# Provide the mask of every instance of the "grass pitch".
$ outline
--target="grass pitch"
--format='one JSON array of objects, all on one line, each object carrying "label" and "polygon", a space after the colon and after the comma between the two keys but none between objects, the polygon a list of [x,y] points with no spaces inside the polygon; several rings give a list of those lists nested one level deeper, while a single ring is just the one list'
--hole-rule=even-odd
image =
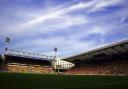
[{"label": "grass pitch", "polygon": [[0,89],[128,89],[128,76],[93,76],[77,75],[61,75],[45,74],[33,74],[17,73],[0,73]]}]

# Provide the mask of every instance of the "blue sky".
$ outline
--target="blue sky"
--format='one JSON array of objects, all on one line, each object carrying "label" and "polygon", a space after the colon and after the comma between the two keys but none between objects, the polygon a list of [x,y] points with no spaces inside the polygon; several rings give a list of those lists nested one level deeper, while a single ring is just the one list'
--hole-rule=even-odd
[{"label": "blue sky", "polygon": [[112,43],[122,40],[124,40],[128,38],[128,0],[0,0],[0,51],[2,54],[4,46],[4,41],[6,36],[10,37],[11,41],[9,45],[10,50],[11,49],[28,52],[37,53],[48,55],[54,55],[53,48],[56,47],[58,48],[58,57],[66,57],[78,54],[92,49],[106,45]]}]

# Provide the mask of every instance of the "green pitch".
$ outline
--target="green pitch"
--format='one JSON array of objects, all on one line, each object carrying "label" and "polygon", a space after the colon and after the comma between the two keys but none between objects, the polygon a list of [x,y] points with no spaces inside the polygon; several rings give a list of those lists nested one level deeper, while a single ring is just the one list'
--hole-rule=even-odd
[{"label": "green pitch", "polygon": [[0,89],[128,89],[128,76],[90,76],[74,75],[60,75],[44,74],[31,74],[15,73],[0,73]]}]

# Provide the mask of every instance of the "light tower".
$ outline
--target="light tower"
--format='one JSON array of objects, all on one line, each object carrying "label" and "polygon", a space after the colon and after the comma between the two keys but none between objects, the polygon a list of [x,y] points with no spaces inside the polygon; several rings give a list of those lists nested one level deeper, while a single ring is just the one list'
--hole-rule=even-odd
[{"label": "light tower", "polygon": [[[54,54],[55,52],[54,56],[54,60],[57,64],[59,62],[57,58],[57,47],[54,47]],[[58,71],[57,71],[59,74],[59,69],[60,69],[59,65],[56,65]]]},{"label": "light tower", "polygon": [[9,50],[8,49],[8,45],[10,41],[10,38],[8,37],[6,37],[5,42],[5,47],[3,56],[2,54],[2,70],[5,70],[4,66],[5,68],[5,61],[6,59],[4,53],[5,54],[5,51]]},{"label": "light tower", "polygon": [[54,57],[56,60],[57,52],[57,47],[54,47]]},{"label": "light tower", "polygon": [[10,41],[10,38],[8,37],[6,37],[5,44],[5,51],[9,50],[8,49],[8,45]]}]

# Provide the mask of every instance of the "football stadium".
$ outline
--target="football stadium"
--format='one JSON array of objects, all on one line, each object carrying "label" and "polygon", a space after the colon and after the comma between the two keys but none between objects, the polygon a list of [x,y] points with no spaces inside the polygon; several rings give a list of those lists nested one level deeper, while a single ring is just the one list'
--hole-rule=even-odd
[{"label": "football stadium", "polygon": [[128,0],[0,0],[0,89],[128,89]]},{"label": "football stadium", "polygon": [[115,43],[102,47],[85,52],[77,55],[61,59],[57,59],[56,57],[43,55],[28,53],[17,51],[6,49],[3,57],[1,54],[0,66],[1,70],[0,76],[1,86],[2,89],[115,89],[113,88],[120,89],[127,89],[128,85],[128,56],[128,40],[126,40],[119,42]]}]

